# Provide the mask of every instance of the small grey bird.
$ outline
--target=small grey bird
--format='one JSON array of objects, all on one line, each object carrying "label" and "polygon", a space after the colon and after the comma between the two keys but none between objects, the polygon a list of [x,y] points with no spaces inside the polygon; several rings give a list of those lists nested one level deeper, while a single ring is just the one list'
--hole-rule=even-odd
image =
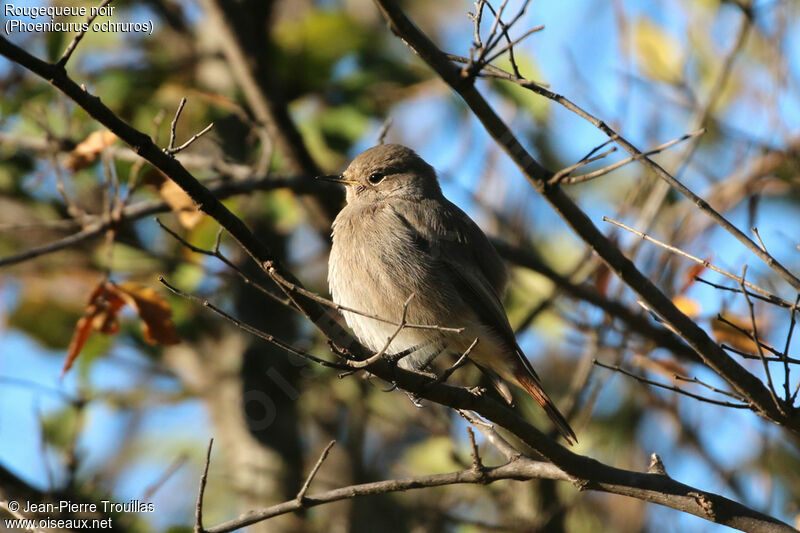
[{"label": "small grey bird", "polygon": [[[539,403],[568,443],[577,442],[574,432],[544,390],[539,378],[517,343],[501,302],[507,282],[507,273],[501,258],[480,228],[462,211],[443,196],[434,169],[412,150],[401,145],[383,144],[369,149],[357,156],[341,176],[325,176],[320,178],[345,184],[347,204],[333,222],[333,241],[329,262],[328,280],[333,300],[341,305],[400,323],[404,304],[413,293],[407,309],[406,323],[466,328],[461,334],[427,329],[404,328],[391,343],[385,354],[400,357],[399,366],[411,369],[423,369],[442,353],[463,353],[476,337],[480,341],[469,357],[473,362],[499,381],[497,375],[527,391]],[[361,342],[376,353],[382,349],[397,326],[345,310],[344,317]]]}]

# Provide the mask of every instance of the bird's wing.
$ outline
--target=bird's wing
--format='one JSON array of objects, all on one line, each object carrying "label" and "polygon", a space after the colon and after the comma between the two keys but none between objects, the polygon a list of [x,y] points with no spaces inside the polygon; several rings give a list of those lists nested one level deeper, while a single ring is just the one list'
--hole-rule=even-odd
[{"label": "bird's wing", "polygon": [[[505,362],[510,364],[510,373],[516,383],[525,389],[541,406],[560,432],[569,443],[578,442],[569,424],[544,390],[536,373],[517,343],[500,299],[504,291],[507,275],[502,261],[494,248],[483,233],[472,220],[457,207],[445,198],[415,202],[404,202],[402,209],[393,208],[394,213],[409,233],[409,237],[419,251],[426,254],[432,267],[441,270],[437,277],[450,283],[469,309],[473,311],[483,326],[496,333],[508,347]],[[491,370],[500,371],[503,365]]]},{"label": "bird's wing", "polygon": [[476,224],[454,204],[442,198],[437,200],[423,200],[419,202],[403,202],[402,208],[393,207],[394,214],[412,235],[417,247],[429,257],[433,267],[441,270],[441,277],[449,281],[468,307],[473,310],[483,324],[498,334],[512,349],[516,347],[514,335],[501,301],[507,280],[505,265],[488,239]]}]

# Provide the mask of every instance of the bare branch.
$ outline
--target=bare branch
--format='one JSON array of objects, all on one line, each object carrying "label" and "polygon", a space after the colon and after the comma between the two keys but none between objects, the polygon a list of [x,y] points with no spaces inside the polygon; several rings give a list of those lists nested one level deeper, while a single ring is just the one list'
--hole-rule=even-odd
[{"label": "bare branch", "polygon": [[668,385],[645,378],[622,368],[618,365],[609,365],[601,362],[595,359],[594,364],[607,369],[621,373],[638,381],[649,385],[654,386],[675,392],[692,398],[704,402],[716,405],[740,409],[747,409],[751,408],[747,403],[735,403],[724,401],[716,400],[692,393],[673,385]]},{"label": "bare branch", "polygon": [[532,28],[528,30],[520,37],[515,40],[510,42],[486,60],[485,59],[486,63],[491,63],[502,55],[508,51],[512,51],[513,47],[519,44],[525,39],[532,34],[540,31],[544,29],[544,25],[540,25]]},{"label": "bare branch", "polygon": [[475,339],[460,357],[456,361],[456,362],[444,371],[428,386],[432,386],[437,384],[446,382],[452,374],[467,363],[470,355],[479,342],[478,338]]},{"label": "bare branch", "polygon": [[[56,65],[63,69],[79,43],[83,38],[86,32],[85,30],[81,30],[68,45],[61,57],[57,62]],[[99,14],[101,9],[110,4],[112,0],[103,0],[94,10],[94,14],[88,17],[86,23],[86,27],[90,27],[94,20]]]},{"label": "bare branch", "polygon": [[208,446],[204,466],[199,485],[198,494],[195,510],[195,520],[194,533],[205,533],[206,530],[203,527],[203,502],[211,456],[214,438],[210,438]]},{"label": "bare branch", "polygon": [[480,455],[478,446],[476,442],[474,433],[471,427],[467,426],[467,432],[471,447],[472,467],[473,470],[481,473],[485,471],[485,467],[482,462]]},{"label": "bare branch", "polygon": [[[325,306],[335,309],[340,312],[347,312],[355,314],[381,322],[397,326],[401,325],[397,321],[384,318],[377,315],[346,306],[341,305],[334,302],[287,280],[280,278],[276,280],[281,286],[290,291],[301,295],[311,299]],[[448,327],[432,324],[431,325],[406,323],[404,327],[407,329],[419,329],[437,331],[448,333],[460,333],[464,331],[464,327]]]},{"label": "bare branch", "polygon": [[168,147],[166,152],[168,153],[174,149],[174,145],[176,138],[176,129],[180,116],[185,105],[187,101],[186,97],[182,97],[173,119],[170,126],[170,135]]},{"label": "bare branch", "polygon": [[[770,369],[764,355],[761,342],[759,341],[758,328],[756,322],[754,306],[748,295],[744,285],[748,265],[744,264],[742,270],[742,274],[739,281],[742,292],[744,295],[749,311],[752,328],[752,337],[754,341],[766,375],[768,387],[772,396],[773,400],[778,408],[783,412],[784,408],[777,395],[773,382]],[[786,393],[786,398],[788,401],[789,395],[788,381],[785,381]]]},{"label": "bare branch", "polygon": [[379,132],[377,140],[377,144],[380,145],[384,144],[387,136],[391,127],[393,122],[391,117],[387,117],[384,121]]},{"label": "bare branch", "polygon": [[555,173],[548,183],[552,185],[563,182],[573,171],[605,157],[610,154],[616,151],[617,147],[613,147],[596,156],[589,156],[585,157],[578,162],[570,166],[564,168]]},{"label": "bare branch", "polygon": [[217,234],[215,246],[213,250],[207,250],[194,246],[161,222],[160,218],[156,217],[156,221],[163,230],[191,251],[204,255],[216,258],[236,273],[244,283],[250,285],[277,302],[288,307],[294,307],[293,303],[290,299],[282,297],[253,280],[241,269],[226,257],[220,250],[220,242],[223,228],[221,227]]},{"label": "bare branch", "polygon": [[213,121],[202,130],[194,135],[188,140],[181,145],[175,148],[171,148],[167,151],[171,155],[176,154],[187,148],[198,139],[212,129],[214,125]]},{"label": "bare branch", "polygon": [[[18,263],[71,247],[83,242],[100,236],[113,226],[127,222],[132,222],[157,213],[171,211],[170,207],[164,200],[158,201],[144,201],[128,206],[122,211],[118,220],[112,220],[107,217],[96,217],[86,222],[84,227],[81,231],[63,238],[14,254],[0,258],[0,267]],[[271,177],[267,176],[229,182],[225,182],[210,188],[209,192],[218,198],[224,198],[239,194],[260,190],[265,191],[286,187],[291,188],[296,191],[306,191],[314,188],[313,180],[303,177]],[[59,226],[64,222],[59,221]]]},{"label": "bare branch", "polygon": [[[790,309],[792,308],[792,304],[788,301],[774,295],[766,296],[757,293],[749,292],[749,296],[753,297],[774,305],[785,308]],[[738,287],[729,287],[709,281],[699,276],[695,276],[694,279],[695,280],[720,290],[728,291],[737,293],[741,293],[741,289]]]},{"label": "bare branch", "polygon": [[170,126],[170,133],[169,144],[165,151],[168,155],[174,155],[182,151],[187,148],[198,139],[212,129],[214,122],[211,123],[180,146],[176,147],[174,145],[176,138],[176,128],[180,117],[187,100],[184,96],[180,102],[175,115]]},{"label": "bare branch", "polygon": [[[641,156],[637,155],[628,157],[605,167],[582,175],[563,179],[559,182],[563,184],[573,184],[585,182],[607,174],[631,162],[640,160],[645,157],[657,154],[683,141],[704,134],[706,129],[700,129],[693,132],[688,133],[678,138],[674,139],[645,152]],[[610,138],[609,142],[613,141]]]},{"label": "bare branch", "polygon": [[691,377],[691,378],[677,374],[673,375],[674,380],[686,382],[694,383],[706,388],[712,391],[732,398],[741,401],[746,401],[740,395],[727,391],[717,388],[701,380],[696,377]]},{"label": "bare branch", "polygon": [[[678,248],[662,242],[648,235],[638,231],[622,223],[604,216],[602,220],[632,233],[642,239],[657,245],[669,251],[682,256],[688,259],[735,281],[740,282],[740,277],[717,267],[708,261],[692,255]],[[790,303],[758,286],[749,282],[744,281],[744,286],[758,292],[770,301],[773,301],[784,307],[791,307]]]},{"label": "bare branch", "polygon": [[285,342],[248,324],[244,323],[223,311],[219,308],[207,300],[180,290],[169,283],[160,275],[157,280],[164,285],[170,291],[177,295],[199,303],[230,322],[239,328],[245,331],[269,342],[295,355],[312,361],[323,366],[342,370],[347,369],[350,367],[321,359],[306,352],[297,349]]},{"label": "bare branch", "polygon": [[327,446],[323,450],[308,476],[296,496],[296,500],[301,503],[305,500],[305,496],[314,478],[336,442],[335,440],[331,440]]},{"label": "bare branch", "polygon": [[366,359],[359,361],[347,361],[346,364],[352,368],[360,369],[371,365],[382,358],[399,333],[406,327],[406,320],[408,307],[415,295],[412,292],[404,303],[400,321],[395,330],[387,340],[382,348],[377,353]]}]

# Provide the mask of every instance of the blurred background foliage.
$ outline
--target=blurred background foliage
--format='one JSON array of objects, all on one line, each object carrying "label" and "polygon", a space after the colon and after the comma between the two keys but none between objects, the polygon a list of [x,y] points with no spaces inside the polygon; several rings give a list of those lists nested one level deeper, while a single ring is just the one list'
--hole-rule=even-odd
[{"label": "blurred background foliage", "polygon": [[[0,313],[4,325],[0,359],[0,465],[36,488],[155,502],[155,513],[120,518],[119,526],[134,531],[191,531],[198,478],[208,437],[217,438],[206,497],[206,526],[293,496],[322,448],[332,437],[339,441],[313,485],[318,490],[391,477],[443,472],[471,465],[463,420],[438,406],[414,407],[401,391],[385,392],[385,384],[305,364],[239,331],[193,302],[168,294],[156,281],[158,276],[301,348],[326,358],[328,348],[309,324],[247,285],[216,259],[193,253],[160,229],[151,216],[120,226],[112,243],[101,237],[0,270]],[[533,3],[515,31],[546,25],[515,50],[522,74],[572,98],[646,150],[703,126],[705,135],[655,157],[744,229],[757,226],[772,253],[798,272],[800,113],[800,4],[789,0],[760,2],[601,0]],[[446,195],[474,216],[487,233],[540,254],[552,268],[636,309],[635,297],[598,265],[491,142],[463,104],[390,32],[369,0],[235,0],[225,8],[274,103],[284,105],[316,168],[338,173],[355,154],[375,143],[386,119],[391,119],[386,140],[410,145],[439,170]],[[676,368],[716,383],[709,372],[649,343],[588,304],[562,296],[546,277],[515,265],[506,307],[523,345],[554,397],[571,402],[580,452],[622,468],[645,469],[651,452],[659,452],[672,476],[791,522],[800,514],[800,457],[796,443],[750,413],[705,404],[591,366],[592,358],[633,368],[637,374],[670,383]],[[225,37],[203,1],[117,0],[113,21],[154,20],[154,34],[88,33],[71,60],[67,71],[121,117],[167,146],[171,119],[182,96],[188,100],[177,127],[177,145],[214,121],[214,129],[178,156],[197,178],[215,183],[265,175],[313,177],[267,135],[223,49]],[[70,170],[67,159],[99,126],[47,84],[0,59],[0,257],[65,237],[108,208],[109,181],[117,178],[131,205],[171,198],[146,177],[151,170],[116,141],[95,151],[94,160]],[[578,492],[566,484],[506,482],[485,486],[454,486],[339,502],[251,527],[262,531],[716,531],[708,522],[624,497]],[[607,176],[568,189],[597,223],[608,214],[738,274],[744,262],[755,263],[743,248],[671,192],[658,203],[658,181],[642,167],[631,164]],[[327,230],[312,219],[302,197],[284,188],[230,197],[225,203],[277,250],[308,287],[326,295]],[[519,87],[496,81],[477,83],[541,162],[554,171],[572,164],[605,140],[600,132],[560,107]],[[165,348],[146,343],[136,312],[124,309],[118,334],[90,336],[74,369],[59,381],[60,368],[91,293],[107,273],[114,282],[134,281],[159,290],[182,342]],[[693,281],[691,264],[621,233],[614,237],[669,296],[681,296],[700,324],[710,329],[717,312],[746,317],[743,301]],[[443,49],[467,56],[472,38],[471,1],[403,1],[406,11]],[[160,220],[198,248],[213,249],[218,227],[207,216],[190,223],[168,212]],[[22,33],[10,39],[41,57],[57,60],[72,35]],[[766,341],[781,347],[790,325],[786,312],[759,306],[759,326]],[[224,234],[220,251],[256,279],[265,282]],[[786,288],[759,264],[752,264],[748,278],[779,291]],[[520,410],[545,428],[542,414],[521,397]],[[502,460],[489,446],[482,446],[487,465]],[[602,167],[624,156],[613,154],[583,170]],[[326,189],[324,201],[337,207],[342,197]],[[90,6],[90,2],[53,0],[52,4]],[[463,371],[461,381],[475,383],[478,374]],[[743,361],[757,374],[759,361]],[[511,68],[507,56],[494,64]],[[728,332],[729,345],[743,340]]]}]

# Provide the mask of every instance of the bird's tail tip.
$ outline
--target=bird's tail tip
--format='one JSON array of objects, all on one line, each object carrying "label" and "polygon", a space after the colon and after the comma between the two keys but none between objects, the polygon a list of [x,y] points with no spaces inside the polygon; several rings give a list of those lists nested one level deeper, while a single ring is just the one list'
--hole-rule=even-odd
[{"label": "bird's tail tip", "polygon": [[521,369],[515,376],[520,385],[533,397],[542,408],[560,433],[570,446],[578,442],[576,435],[565,418],[544,390],[537,379]]}]

